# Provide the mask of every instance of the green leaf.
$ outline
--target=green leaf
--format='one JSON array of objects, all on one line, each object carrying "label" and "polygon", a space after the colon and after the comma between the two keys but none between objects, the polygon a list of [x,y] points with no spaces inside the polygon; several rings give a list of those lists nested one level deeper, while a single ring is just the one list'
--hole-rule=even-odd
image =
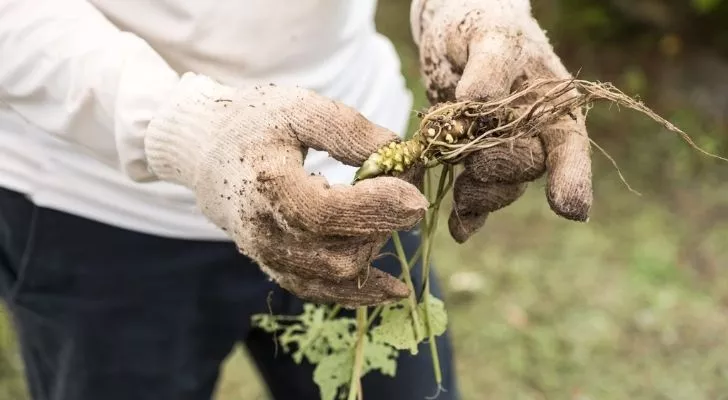
[{"label": "green leaf", "polygon": [[371,371],[378,370],[384,375],[394,377],[396,372],[396,366],[398,351],[389,345],[387,344],[373,341],[367,336],[364,347],[364,361],[362,376]]},{"label": "green leaf", "polygon": [[[353,353],[354,343],[352,342],[351,347],[326,355],[320,359],[314,373],[314,381],[319,388],[322,400],[333,400],[341,388],[348,387],[353,371],[354,358]],[[361,377],[372,371],[379,370],[383,375],[394,377],[396,372],[397,350],[386,344],[373,341],[369,336],[365,336],[364,349],[364,356]]]},{"label": "green leaf", "polygon": [[356,339],[356,320],[351,318],[339,318],[326,321],[323,325],[322,338],[326,343],[329,349],[334,352],[352,348],[354,346]]},{"label": "green leaf", "polygon": [[295,362],[300,364],[305,356],[312,363],[316,363],[322,357],[328,353],[326,347],[321,341],[321,334],[324,329],[324,321],[326,313],[326,308],[308,303],[304,305],[304,312],[298,316],[299,323],[292,324],[286,328],[279,338],[279,342],[285,351],[289,351],[295,345],[296,349],[292,356]]},{"label": "green leaf", "polygon": [[327,319],[328,307],[305,303],[303,312],[297,316],[274,316],[267,314],[253,315],[253,325],[270,333],[281,332],[277,339],[285,353],[292,353],[292,357],[295,362],[300,364],[304,358],[314,364],[330,353],[345,349],[351,348],[355,341],[355,333],[356,324],[354,319],[348,318]]},{"label": "green leaf", "polygon": [[337,319],[320,321],[315,327],[316,331],[311,331],[306,334],[301,336],[301,342],[298,346],[306,346],[301,348],[293,354],[294,359],[298,364],[305,357],[310,362],[314,364],[320,362],[320,360],[329,354],[353,348],[356,340],[355,334],[356,322],[354,319],[346,318],[339,318]]},{"label": "green leaf", "polygon": [[401,350],[410,349],[412,354],[417,354],[417,345],[423,338],[419,338],[415,337],[414,323],[413,322],[408,302],[405,300],[400,302],[388,305],[382,310],[380,324],[371,330],[372,340],[376,342],[388,344],[396,349]]},{"label": "green leaf", "polygon": [[284,328],[278,321],[277,317],[273,315],[269,314],[257,314],[252,316],[252,326],[259,328],[269,333],[274,333]]},{"label": "green leaf", "polygon": [[[414,325],[408,302],[404,300],[387,306],[382,311],[380,324],[371,331],[373,341],[387,344],[399,350],[409,349],[412,354],[418,354],[417,346],[425,337],[416,337]],[[428,302],[429,320],[433,335],[438,336],[443,334],[447,327],[447,316],[443,301],[429,294],[426,298]],[[425,335],[427,331],[425,326],[426,316],[424,302],[417,305],[418,320],[420,327],[419,332]]]},{"label": "green leaf", "polygon": [[[300,363],[305,359],[316,365],[314,372],[314,381],[318,386],[323,400],[334,400],[350,382],[354,360],[353,352],[356,342],[356,320],[349,318],[327,319],[328,307],[306,303],[302,314],[295,316],[276,316],[261,314],[253,316],[253,325],[271,333],[279,332],[278,341],[285,352],[290,353],[295,363]],[[394,377],[396,373],[398,350],[410,349],[413,354],[417,354],[417,346],[425,337],[415,337],[414,323],[408,301],[403,301],[385,307],[381,314],[380,324],[365,337],[362,376],[372,371],[379,371],[384,375]],[[432,296],[426,296],[428,303],[429,323],[434,335],[440,335],[446,330],[447,318],[443,302]],[[425,306],[421,303],[416,307],[421,332],[425,334]]]},{"label": "green leaf", "polygon": [[[438,336],[442,335],[446,331],[448,319],[444,304],[441,300],[431,295],[427,295],[430,329],[431,327],[433,335]],[[420,303],[418,306],[421,321],[425,322],[425,313],[424,304]]]},{"label": "green leaf", "polygon": [[288,325],[278,339],[279,342],[286,353],[291,352],[293,348],[297,348],[292,355],[292,357],[296,363],[300,363],[304,352],[307,347],[313,345],[313,341],[319,333],[316,330],[299,323]]},{"label": "green leaf", "polygon": [[347,385],[350,381],[353,368],[354,357],[352,351],[344,351],[333,353],[322,358],[315,369],[313,375],[313,379],[319,388],[321,395],[321,400],[335,400],[340,387]]}]

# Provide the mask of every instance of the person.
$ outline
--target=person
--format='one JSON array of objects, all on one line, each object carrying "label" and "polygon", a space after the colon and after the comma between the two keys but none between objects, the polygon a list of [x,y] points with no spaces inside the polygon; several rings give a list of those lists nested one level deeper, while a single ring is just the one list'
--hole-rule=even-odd
[{"label": "person", "polygon": [[[250,315],[267,311],[269,293],[274,314],[296,313],[303,300],[352,306],[379,304],[408,296],[408,289],[391,274],[398,273],[394,259],[379,256],[392,230],[402,231],[410,255],[418,244],[415,228],[429,205],[417,188],[418,174],[376,178],[351,184],[355,169],[378,147],[405,134],[412,104],[393,45],[374,28],[375,0],[284,0],[208,2],[187,0],[128,2],[104,0],[3,0],[0,9],[0,290],[17,329],[31,396],[35,400],[198,400],[212,397],[222,362],[237,343],[244,342],[274,399],[318,399],[310,367],[275,354],[272,338],[251,327]],[[569,76],[534,17],[526,0],[413,0],[408,21],[419,52],[423,79],[431,103],[502,96],[524,79]],[[535,137],[469,155],[456,182],[449,228],[455,241],[464,242],[482,226],[490,213],[510,204],[522,194],[526,184],[548,172],[547,200],[558,216],[585,222],[592,201],[589,145],[583,115],[558,121]],[[436,392],[426,346],[417,356],[401,354],[396,378],[368,374],[362,384],[366,398],[419,399]],[[445,334],[439,341],[444,377],[441,399],[458,399],[450,340]]]}]

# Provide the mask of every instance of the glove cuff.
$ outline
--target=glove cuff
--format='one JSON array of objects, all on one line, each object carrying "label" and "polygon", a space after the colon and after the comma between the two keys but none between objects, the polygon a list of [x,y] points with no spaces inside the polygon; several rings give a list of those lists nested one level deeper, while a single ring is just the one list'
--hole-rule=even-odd
[{"label": "glove cuff", "polygon": [[149,170],[160,179],[182,184],[193,189],[196,180],[199,166],[202,158],[215,139],[213,136],[221,122],[225,119],[227,104],[236,93],[236,89],[224,86],[205,76],[192,73],[187,73],[182,76],[178,85],[172,93],[168,101],[163,105],[155,118],[150,123],[145,134],[145,149]]}]

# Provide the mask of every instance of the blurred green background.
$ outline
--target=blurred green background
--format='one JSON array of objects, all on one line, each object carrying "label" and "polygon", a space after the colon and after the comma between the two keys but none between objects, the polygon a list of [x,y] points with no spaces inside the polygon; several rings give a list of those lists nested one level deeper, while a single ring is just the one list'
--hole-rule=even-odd
[{"label": "blurred green background", "polygon": [[[487,227],[466,245],[456,245],[442,228],[435,253],[440,275],[445,285],[463,399],[728,399],[728,270],[728,166],[700,155],[675,136],[640,115],[601,104],[592,111],[588,121],[591,137],[615,158],[627,179],[643,196],[632,195],[619,180],[613,166],[596,151],[594,155],[595,202],[589,224],[576,224],[556,218],[545,203],[543,180],[533,184],[524,199],[490,217]],[[690,134],[704,149],[728,155],[728,2],[721,0],[534,0],[535,13],[567,67],[584,79],[611,81],[630,95],[638,95],[651,107]],[[416,109],[426,106],[408,23],[408,0],[381,0],[377,20],[379,30],[393,39],[402,57],[403,69],[416,96]],[[226,364],[217,399],[228,400],[267,398],[241,349]],[[0,399],[26,399],[14,336],[6,319],[0,327]]]}]

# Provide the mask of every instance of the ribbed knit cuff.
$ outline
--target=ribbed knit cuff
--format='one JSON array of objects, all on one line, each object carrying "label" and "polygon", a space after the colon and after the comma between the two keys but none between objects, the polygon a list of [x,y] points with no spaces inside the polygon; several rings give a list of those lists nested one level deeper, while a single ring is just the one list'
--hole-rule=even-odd
[{"label": "ribbed knit cuff", "polygon": [[205,76],[189,73],[182,76],[178,85],[171,95],[167,103],[161,107],[159,114],[149,123],[145,138],[145,149],[150,171],[162,180],[174,182],[190,187],[194,184],[200,159],[215,139],[215,133],[221,121],[225,119],[225,101],[235,95],[235,89],[220,84]]}]

